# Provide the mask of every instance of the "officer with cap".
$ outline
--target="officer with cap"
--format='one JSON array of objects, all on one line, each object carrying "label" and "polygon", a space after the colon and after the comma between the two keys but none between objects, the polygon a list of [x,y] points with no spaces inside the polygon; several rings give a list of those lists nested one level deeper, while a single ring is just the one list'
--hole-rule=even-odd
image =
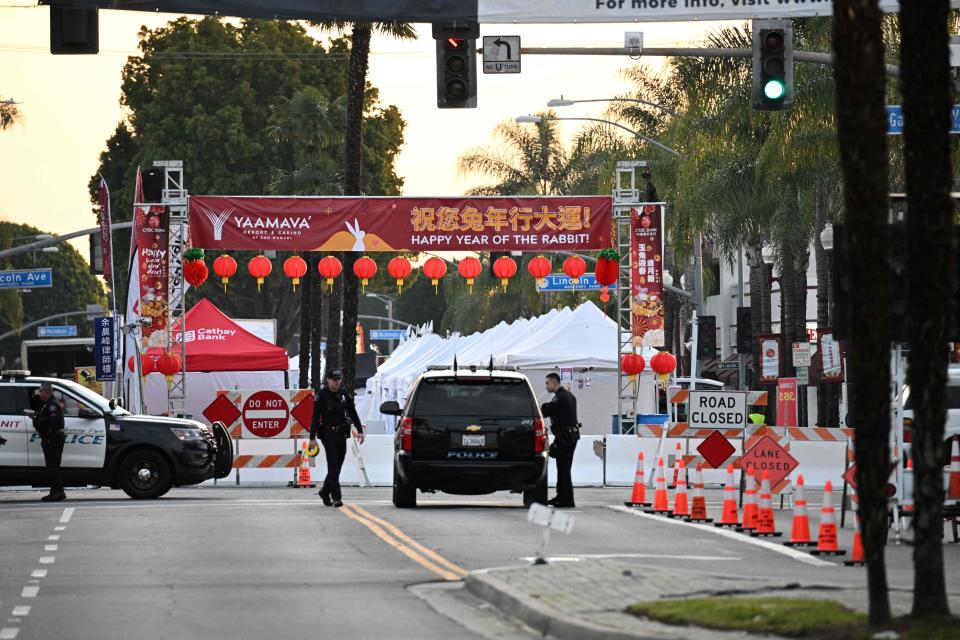
[{"label": "officer with cap", "polygon": [[33,413],[33,424],[35,429],[40,436],[50,487],[50,494],[42,498],[43,501],[61,501],[66,499],[61,471],[61,463],[65,440],[63,411],[58,401],[54,398],[52,384],[44,382],[39,389],[39,402],[34,405],[36,409]]},{"label": "officer with cap", "polygon": [[364,440],[363,426],[357,413],[352,394],[341,388],[342,376],[340,369],[335,369],[328,372],[325,381],[325,386],[315,394],[313,414],[310,433],[310,448],[316,447],[318,435],[324,446],[328,472],[319,494],[326,506],[343,507],[339,477],[347,449],[347,439],[351,436],[350,420],[358,432],[358,440],[362,444]]},{"label": "officer with cap", "polygon": [[554,437],[550,450],[550,456],[555,458],[557,468],[556,497],[548,501],[548,505],[563,508],[575,508],[572,480],[572,466],[574,454],[580,436],[577,415],[577,406],[576,397],[561,384],[560,376],[556,373],[548,373],[545,383],[547,392],[555,394],[551,402],[540,405],[542,414],[551,419],[551,427]]}]

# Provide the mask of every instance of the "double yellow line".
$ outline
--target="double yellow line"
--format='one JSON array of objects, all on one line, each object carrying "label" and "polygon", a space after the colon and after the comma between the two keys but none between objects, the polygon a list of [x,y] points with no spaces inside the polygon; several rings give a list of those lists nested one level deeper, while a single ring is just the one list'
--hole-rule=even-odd
[{"label": "double yellow line", "polygon": [[460,581],[468,575],[468,571],[461,567],[447,560],[432,550],[423,546],[408,536],[393,524],[373,515],[361,507],[354,504],[347,504],[339,510],[350,518],[365,526],[379,538],[428,570],[449,581]]}]

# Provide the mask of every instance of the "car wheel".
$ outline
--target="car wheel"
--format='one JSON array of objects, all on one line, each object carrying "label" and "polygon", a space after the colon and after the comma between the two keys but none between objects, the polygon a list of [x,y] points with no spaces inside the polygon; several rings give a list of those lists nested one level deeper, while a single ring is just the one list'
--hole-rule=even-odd
[{"label": "car wheel", "polygon": [[523,502],[525,507],[528,507],[535,503],[546,505],[548,493],[547,479],[546,477],[533,488],[525,490],[523,492]]},{"label": "car wheel", "polygon": [[403,481],[398,472],[395,465],[393,480],[393,503],[396,508],[415,508],[417,503],[416,487]]},{"label": "car wheel", "polygon": [[148,499],[157,498],[167,493],[172,485],[172,476],[169,463],[160,453],[147,449],[139,449],[128,454],[123,460],[119,468],[119,484],[123,491],[133,499]]}]

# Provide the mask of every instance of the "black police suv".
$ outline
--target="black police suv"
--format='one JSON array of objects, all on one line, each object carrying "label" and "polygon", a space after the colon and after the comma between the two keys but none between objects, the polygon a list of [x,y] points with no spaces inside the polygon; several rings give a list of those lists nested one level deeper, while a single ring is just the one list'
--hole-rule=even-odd
[{"label": "black police suv", "polygon": [[504,369],[461,367],[457,369],[432,368],[418,378],[403,409],[394,401],[384,402],[379,409],[381,413],[400,417],[395,439],[393,502],[396,507],[411,508],[416,506],[417,490],[465,495],[486,494],[503,490],[523,493],[524,504],[545,503],[547,496],[547,436],[539,405],[527,378],[522,374]]},{"label": "black police suv", "polygon": [[224,478],[229,474],[233,463],[233,448],[229,434],[222,424],[216,422],[212,428],[192,420],[134,415],[83,386],[66,379],[31,377],[27,371],[0,372],[0,486],[46,486],[45,464],[39,437],[28,413],[36,407],[36,397],[41,383],[48,382],[53,386],[55,399],[62,405],[65,419],[65,443],[62,461],[63,482],[69,487],[93,485],[120,488],[132,498],[142,499],[162,496],[173,486],[193,485],[213,478]]}]

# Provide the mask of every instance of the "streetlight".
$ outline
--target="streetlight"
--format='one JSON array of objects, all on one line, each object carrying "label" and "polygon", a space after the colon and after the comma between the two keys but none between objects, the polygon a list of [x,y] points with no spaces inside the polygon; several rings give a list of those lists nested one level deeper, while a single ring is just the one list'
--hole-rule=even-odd
[{"label": "streetlight", "polygon": [[663,105],[641,99],[631,98],[614,98],[592,99],[582,99],[580,100],[566,99],[561,96],[561,98],[548,100],[547,107],[557,107],[570,106],[580,103],[607,102],[627,102],[646,105],[659,109],[674,116],[679,116],[677,112]]},{"label": "streetlight", "polygon": [[834,247],[834,232],[832,223],[828,221],[821,232],[820,235],[821,244],[824,250],[828,252],[832,251]]},{"label": "streetlight", "polygon": [[[390,328],[393,329],[393,304],[396,300],[396,298],[385,294],[381,294],[369,292],[364,295],[370,298],[374,298],[384,303],[387,308],[387,316],[390,321]],[[389,353],[392,354],[394,347],[394,340],[388,340]]]},{"label": "streetlight", "polygon": [[586,117],[564,117],[542,116],[527,115],[514,118],[517,123],[541,123],[545,121],[559,121],[564,120],[585,121],[598,122],[614,126],[624,130],[634,136],[663,150],[676,157],[682,157],[679,152],[657,141],[643,135],[625,126],[615,122],[603,119]]}]

